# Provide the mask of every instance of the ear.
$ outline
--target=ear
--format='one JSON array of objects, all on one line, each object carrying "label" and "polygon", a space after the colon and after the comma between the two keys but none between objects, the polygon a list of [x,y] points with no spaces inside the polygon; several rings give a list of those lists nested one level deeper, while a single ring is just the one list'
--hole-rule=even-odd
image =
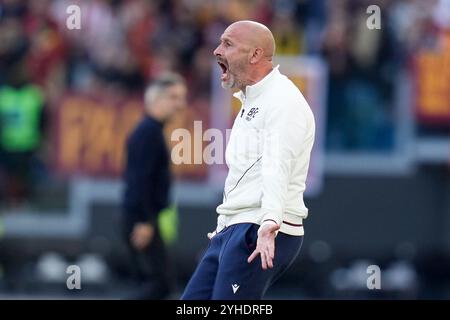
[{"label": "ear", "polygon": [[255,48],[250,51],[250,64],[254,64],[260,61],[260,60],[263,56],[263,50],[260,48]]}]

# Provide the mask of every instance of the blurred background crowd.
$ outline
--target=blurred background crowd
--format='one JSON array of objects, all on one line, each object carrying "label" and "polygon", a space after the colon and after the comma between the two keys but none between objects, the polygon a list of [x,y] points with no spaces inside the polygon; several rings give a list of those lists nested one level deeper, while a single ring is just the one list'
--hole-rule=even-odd
[{"label": "blurred background crowd", "polygon": [[[265,23],[274,33],[278,56],[313,56],[322,59],[327,67],[324,132],[325,175],[322,192],[306,201],[311,211],[311,238],[305,244],[298,264],[287,278],[294,288],[282,283],[273,293],[273,297],[370,297],[374,294],[360,289],[360,280],[365,278],[365,265],[371,261],[386,266],[386,287],[395,290],[383,297],[391,297],[400,292],[400,297],[450,297],[450,160],[450,0],[231,0],[227,1],[173,0],[3,0],[0,4],[0,209],[6,223],[0,224],[0,294],[42,292],[51,287],[47,282],[39,287],[39,269],[51,279],[53,269],[65,259],[79,260],[93,270],[92,279],[101,279],[102,271],[108,269],[110,275],[124,280],[126,273],[114,257],[116,247],[104,242],[113,242],[113,231],[86,243],[87,236],[70,238],[63,247],[55,247],[51,237],[26,235],[27,226],[42,213],[47,218],[62,218],[53,211],[67,212],[73,209],[75,182],[81,177],[89,177],[89,188],[108,188],[102,177],[80,173],[62,174],[55,162],[55,141],[60,133],[58,115],[62,99],[68,95],[83,95],[116,103],[141,98],[145,86],[159,75],[169,70],[181,73],[187,80],[192,118],[210,119],[213,69],[217,67],[212,54],[224,29],[232,22],[245,18]],[[180,202],[179,208],[184,230],[180,230],[180,240],[199,236],[189,252],[178,248],[180,283],[181,287],[205,243],[196,226],[197,221],[208,221],[203,226],[206,232],[214,223],[214,207],[220,199],[219,195],[204,203],[192,201]],[[102,234],[109,213],[118,207],[103,200],[90,206],[90,234]],[[81,7],[81,30],[68,30],[66,8],[73,3]],[[381,9],[381,30],[370,30],[367,26],[367,6],[375,4]],[[117,292],[97,289],[94,295],[102,296]],[[48,231],[60,226],[49,222]],[[121,180],[117,174],[107,178]]]}]

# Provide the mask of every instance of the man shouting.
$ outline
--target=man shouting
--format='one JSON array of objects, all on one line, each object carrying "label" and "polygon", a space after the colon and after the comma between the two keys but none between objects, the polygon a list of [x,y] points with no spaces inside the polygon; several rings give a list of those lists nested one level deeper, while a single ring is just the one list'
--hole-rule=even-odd
[{"label": "man shouting", "polygon": [[273,65],[275,42],[271,31],[264,25],[251,21],[239,21],[230,25],[221,36],[219,45],[213,52],[222,71],[221,80],[224,89],[240,89],[234,95],[243,104],[235,120],[226,150],[226,162],[229,168],[223,195],[223,203],[217,207],[218,221],[216,230],[208,235],[211,240],[208,248],[182,295],[181,299],[261,299],[268,288],[290,265],[299,253],[304,235],[303,222],[308,213],[303,201],[303,196],[312,147],[314,141],[315,123],[310,107],[297,87]]}]

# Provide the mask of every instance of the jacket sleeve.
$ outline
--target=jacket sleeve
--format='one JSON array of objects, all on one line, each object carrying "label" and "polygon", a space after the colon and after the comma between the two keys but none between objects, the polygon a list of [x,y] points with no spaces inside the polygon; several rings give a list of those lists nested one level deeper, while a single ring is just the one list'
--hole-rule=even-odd
[{"label": "jacket sleeve", "polygon": [[283,213],[285,209],[285,205],[292,164],[300,154],[307,131],[307,122],[300,105],[293,103],[275,106],[266,111],[263,136],[262,173],[262,202],[261,206],[263,213],[261,224],[270,221],[274,222],[280,226],[282,222]]}]

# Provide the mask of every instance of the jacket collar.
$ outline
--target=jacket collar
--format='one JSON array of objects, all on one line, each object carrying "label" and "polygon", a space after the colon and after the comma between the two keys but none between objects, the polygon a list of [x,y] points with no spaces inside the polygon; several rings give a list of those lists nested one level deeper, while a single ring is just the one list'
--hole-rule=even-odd
[{"label": "jacket collar", "polygon": [[238,98],[242,103],[244,99],[253,98],[254,98],[269,88],[276,77],[276,76],[280,74],[279,70],[279,65],[275,66],[273,70],[262,79],[258,82],[250,86],[246,86],[245,93],[245,95],[241,90],[233,94],[234,97]]}]

